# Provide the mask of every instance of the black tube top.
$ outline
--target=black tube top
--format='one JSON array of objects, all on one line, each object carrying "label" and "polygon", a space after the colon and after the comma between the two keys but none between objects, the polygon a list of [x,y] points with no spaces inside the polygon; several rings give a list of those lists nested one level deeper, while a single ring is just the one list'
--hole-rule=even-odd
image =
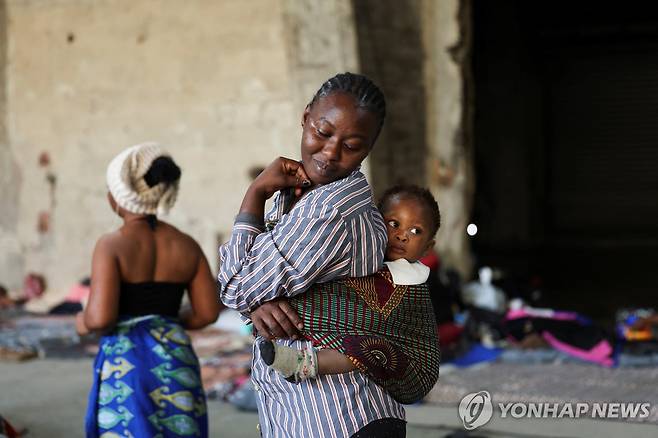
[{"label": "black tube top", "polygon": [[183,283],[159,282],[125,283],[121,283],[119,306],[119,315],[134,316],[138,316],[154,314],[177,318],[179,312],[183,295],[187,285]]}]

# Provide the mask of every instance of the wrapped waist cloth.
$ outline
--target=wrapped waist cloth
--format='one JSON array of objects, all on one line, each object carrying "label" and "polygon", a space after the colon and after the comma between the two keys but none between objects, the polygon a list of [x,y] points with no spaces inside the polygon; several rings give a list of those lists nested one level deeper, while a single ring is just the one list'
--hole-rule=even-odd
[{"label": "wrapped waist cloth", "polygon": [[192,348],[189,337],[180,325],[172,319],[157,314],[121,320],[114,331],[101,339],[99,351],[94,364],[94,381],[90,392],[86,421],[86,437],[132,436],[137,437],[208,436],[208,421],[206,411],[206,399],[201,383],[198,359]]},{"label": "wrapped waist cloth", "polygon": [[316,284],[305,293],[296,296],[289,301],[303,320],[305,337],[317,347],[336,350],[350,358],[354,365],[387,391],[400,403],[414,403],[426,395],[438,381],[440,355],[437,328],[428,288],[426,284],[400,286],[393,283],[390,272],[385,268],[370,276]]}]

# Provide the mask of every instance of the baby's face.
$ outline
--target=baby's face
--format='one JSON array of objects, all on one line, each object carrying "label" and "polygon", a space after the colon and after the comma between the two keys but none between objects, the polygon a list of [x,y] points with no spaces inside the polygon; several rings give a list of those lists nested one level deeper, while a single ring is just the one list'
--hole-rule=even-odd
[{"label": "baby's face", "polygon": [[386,210],[382,212],[387,227],[388,241],[385,257],[387,261],[391,261],[404,258],[410,262],[414,262],[421,258],[434,243],[431,233],[431,225],[426,208],[414,198],[401,196],[396,196],[387,201]]}]

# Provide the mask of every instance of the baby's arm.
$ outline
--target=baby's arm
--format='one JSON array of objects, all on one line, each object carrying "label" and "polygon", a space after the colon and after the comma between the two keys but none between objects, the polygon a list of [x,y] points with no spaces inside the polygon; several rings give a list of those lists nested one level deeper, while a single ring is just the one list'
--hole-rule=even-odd
[{"label": "baby's arm", "polygon": [[319,375],[336,374],[346,373],[357,369],[348,357],[337,351],[329,349],[324,349],[317,351],[313,348],[305,349],[298,349],[279,344],[266,340],[259,343],[260,356],[267,365],[272,367],[278,372],[287,380],[293,382],[298,382],[308,379],[315,378]]},{"label": "baby's arm", "polygon": [[318,375],[335,374],[344,373],[357,370],[356,366],[352,362],[349,358],[336,350],[327,349],[318,350],[317,353]]}]

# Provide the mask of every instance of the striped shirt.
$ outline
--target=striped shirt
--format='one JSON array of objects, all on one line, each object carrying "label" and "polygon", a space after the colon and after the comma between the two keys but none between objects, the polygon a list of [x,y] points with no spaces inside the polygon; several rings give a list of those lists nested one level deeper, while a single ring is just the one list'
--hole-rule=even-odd
[{"label": "striped shirt", "polygon": [[262,222],[250,221],[240,214],[236,220],[230,241],[220,248],[220,272],[218,276],[221,300],[229,307],[246,314],[263,303],[278,297],[289,297],[306,291],[312,284],[350,276],[359,277],[370,275],[382,267],[387,238],[384,222],[372,199],[371,188],[361,171],[355,171],[350,176],[307,192],[291,209],[293,197],[288,193],[278,192],[272,211],[265,217],[268,224],[277,223],[270,231],[265,232]]},{"label": "striped shirt", "polygon": [[[293,206],[293,195],[288,192],[280,192],[275,199],[272,211],[266,215],[266,224],[274,226],[267,232],[261,222],[238,216],[229,242],[220,248],[221,269],[218,277],[221,301],[246,315],[262,303],[278,297],[289,297],[306,291],[312,284],[352,276],[367,276],[382,267],[387,236],[384,222],[373,202],[370,187],[360,170],[347,177],[308,192]],[[261,360],[255,343],[251,378],[257,390],[261,431],[264,437],[349,437],[370,422],[384,418],[405,419],[404,408],[360,371],[334,375],[326,375],[297,384],[290,384]],[[277,342],[297,348],[311,348],[308,341],[278,340]]]}]

